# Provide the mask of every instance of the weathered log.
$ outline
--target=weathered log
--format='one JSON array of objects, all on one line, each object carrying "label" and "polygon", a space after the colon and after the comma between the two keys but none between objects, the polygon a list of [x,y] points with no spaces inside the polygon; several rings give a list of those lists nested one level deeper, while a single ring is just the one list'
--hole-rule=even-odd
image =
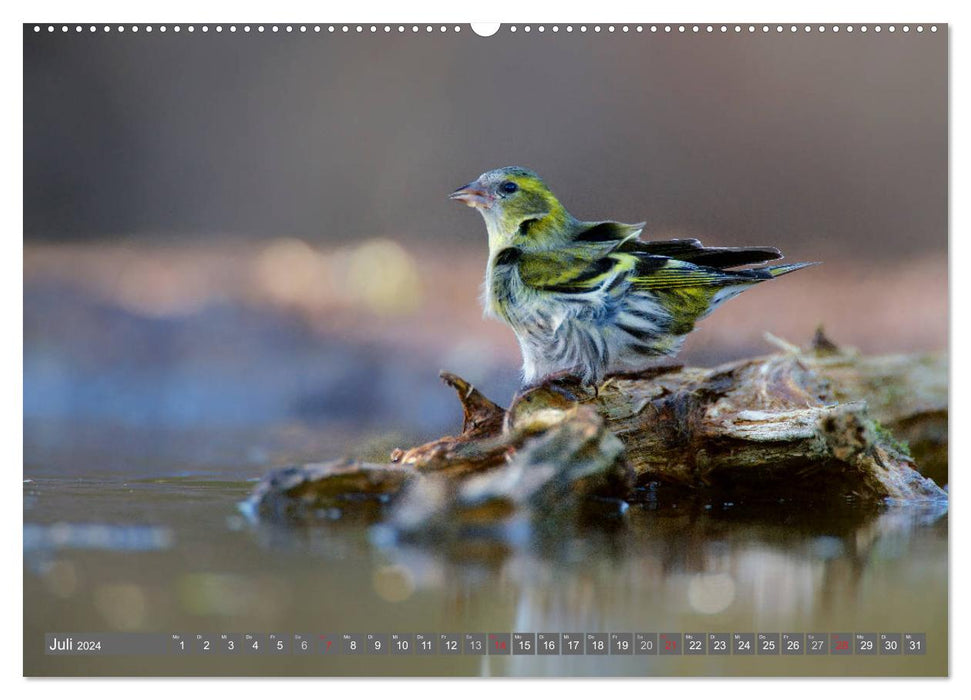
[{"label": "weathered log", "polygon": [[819,328],[810,349],[802,355],[809,367],[827,381],[835,399],[841,403],[866,402],[869,415],[908,450],[920,472],[940,484],[948,483],[948,363],[945,353],[931,353],[920,355],[863,356],[856,350],[838,347]]},{"label": "weathered log", "polygon": [[940,496],[940,489],[929,479],[921,478],[904,446],[868,414],[866,401],[841,402],[824,376],[813,369],[813,362],[800,354],[782,354],[724,365],[710,370],[687,369],[646,381],[622,379],[603,389],[596,401],[610,429],[625,441],[629,461],[640,479],[694,489],[705,489],[751,496],[835,498],[851,496],[872,501],[887,498],[906,499]]},{"label": "weathered log", "polygon": [[504,464],[516,445],[510,440],[499,439],[502,432],[506,411],[486,398],[476,389],[463,379],[453,374],[442,371],[441,379],[456,391],[463,408],[463,430],[459,436],[446,436],[432,442],[406,450],[397,449],[392,452],[390,458],[393,463],[411,465],[423,472],[440,472],[451,476],[455,476]]},{"label": "weathered log", "polygon": [[564,378],[518,393],[507,412],[460,378],[444,372],[442,378],[457,392],[464,411],[463,433],[391,454],[392,466],[339,462],[271,473],[259,484],[249,502],[253,512],[268,518],[305,519],[332,508],[378,502],[396,532],[405,536],[462,537],[477,529],[576,511],[592,497],[639,499],[644,494],[633,487],[651,484],[651,494],[674,500],[687,497],[813,502],[947,500],[946,492],[918,472],[906,445],[894,438],[893,427],[908,426],[922,440],[946,440],[946,361],[942,358],[867,358],[837,348],[821,334],[807,352],[787,345],[784,352],[711,368],[657,368],[635,376],[614,376],[595,391]]},{"label": "weathered log", "polygon": [[[633,475],[625,459],[623,443],[605,427],[605,421],[591,407],[575,405],[539,433],[479,431],[480,424],[468,421],[462,436],[445,438],[418,450],[401,453],[407,458],[424,460],[419,464],[381,465],[345,460],[280,469],[265,475],[241,509],[253,519],[294,522],[337,519],[347,512],[373,520],[397,496],[390,523],[405,537],[462,537],[485,527],[494,530],[537,514],[574,513],[588,495],[619,499],[630,493]],[[449,380],[467,402],[472,396],[463,380]],[[455,464],[455,469],[441,468],[446,454]],[[451,452],[452,445],[466,446]],[[505,455],[499,464],[495,454]]]},{"label": "weathered log", "polygon": [[270,472],[260,480],[249,497],[240,507],[244,514],[253,519],[294,522],[311,522],[338,518],[348,511],[363,514],[369,519],[379,519],[384,506],[417,474],[412,469],[384,465],[370,464],[344,459],[328,462],[288,467]]},{"label": "weathered log", "polygon": [[506,463],[495,469],[478,462],[479,469],[471,468],[473,463],[466,463],[465,478],[457,479],[437,474],[414,482],[402,498],[390,522],[398,531],[407,535],[433,536],[439,539],[453,535],[460,538],[483,526],[502,526],[533,514],[555,515],[574,512],[588,496],[623,498],[630,493],[633,475],[625,459],[623,443],[605,427],[604,420],[591,407],[578,405],[569,408],[552,423],[539,432],[508,431],[505,438],[480,438],[492,444],[520,445]]}]

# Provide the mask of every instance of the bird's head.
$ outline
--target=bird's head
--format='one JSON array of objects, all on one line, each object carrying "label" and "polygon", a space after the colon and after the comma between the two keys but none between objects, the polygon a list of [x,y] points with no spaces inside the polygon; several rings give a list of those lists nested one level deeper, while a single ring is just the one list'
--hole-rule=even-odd
[{"label": "bird's head", "polygon": [[485,172],[472,182],[459,188],[450,195],[450,199],[460,201],[478,210],[485,220],[489,236],[490,248],[494,250],[507,247],[537,250],[553,247],[563,238],[568,238],[572,225],[577,222],[560,203],[540,177],[531,170],[514,165]]}]

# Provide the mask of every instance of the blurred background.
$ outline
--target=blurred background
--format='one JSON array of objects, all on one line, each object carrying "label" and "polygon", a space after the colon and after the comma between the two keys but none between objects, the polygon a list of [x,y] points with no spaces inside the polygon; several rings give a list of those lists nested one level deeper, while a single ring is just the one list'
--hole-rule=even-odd
[{"label": "blurred background", "polygon": [[538,170],[575,216],[646,223],[645,238],[696,237],[711,245],[776,245],[790,259],[824,262],[726,303],[689,338],[681,360],[708,365],[774,350],[765,332],[804,346],[821,322],[833,340],[874,354],[942,350],[947,346],[947,33],[780,33],[678,33],[510,30],[482,39],[469,30],[312,32],[181,31],[40,32],[24,27],[24,673],[240,673],[229,657],[220,661],[46,658],[38,647],[44,631],[313,631],[628,630],[831,630],[927,632],[930,655],[876,659],[863,670],[852,657],[730,660],[685,658],[669,665],[636,659],[462,660],[343,661],[331,668],[299,659],[247,662],[244,673],[546,673],[941,674],[947,671],[947,524],[943,509],[878,515],[849,505],[844,513],[716,502],[665,511],[649,500],[615,520],[526,542],[503,543],[484,560],[445,551],[382,546],[367,527],[344,521],[309,531],[250,526],[236,510],[256,479],[274,466],[345,455],[385,462],[390,451],[461,429],[460,407],[436,374],[448,368],[505,405],[518,387],[519,353],[511,331],[481,315],[479,297],[488,249],[479,215],[446,199],[449,192],[488,169],[515,163]]},{"label": "blurred background", "polygon": [[751,292],[719,309],[688,342],[682,360],[705,365],[769,350],[764,331],[803,345],[821,322],[835,341],[879,353],[943,348],[946,344],[947,167],[946,37],[942,34],[680,34],[502,31],[488,39],[463,31],[326,32],[318,33],[36,33],[25,27],[25,414],[29,420],[66,418],[151,426],[246,425],[291,421],[373,427],[424,437],[455,426],[453,400],[435,379],[440,368],[466,376],[497,401],[506,402],[518,383],[519,352],[510,330],[481,316],[479,295],[486,259],[485,228],[478,214],[445,199],[451,190],[493,167],[517,163],[536,169],[577,217],[646,222],[645,238],[696,237],[711,245],[778,245],[790,260],[818,260],[825,264]]}]

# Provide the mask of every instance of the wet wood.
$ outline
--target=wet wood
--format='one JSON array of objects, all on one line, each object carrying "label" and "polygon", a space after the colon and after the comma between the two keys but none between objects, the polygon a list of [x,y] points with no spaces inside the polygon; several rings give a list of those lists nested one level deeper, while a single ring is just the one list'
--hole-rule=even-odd
[{"label": "wet wood", "polygon": [[241,506],[243,513],[255,520],[310,522],[342,516],[348,510],[365,511],[367,515],[376,517],[383,508],[416,474],[412,469],[340,459],[329,462],[299,465],[271,471],[260,480],[249,497]]},{"label": "wet wood", "polygon": [[259,484],[250,502],[255,512],[288,518],[349,500],[374,499],[391,504],[387,520],[404,536],[467,532],[486,526],[509,527],[521,520],[573,512],[591,499],[639,499],[645,486],[669,499],[693,497],[803,502],[947,500],[947,493],[920,472],[914,455],[927,455],[932,462],[943,454],[943,473],[946,480],[947,367],[944,356],[865,357],[837,346],[820,332],[806,351],[778,341],[784,351],[710,368],[660,367],[639,374],[612,377],[595,390],[565,378],[518,393],[506,411],[461,378],[446,372],[441,377],[457,394],[463,410],[463,432],[411,448],[394,450],[389,466],[339,462],[273,472]]}]

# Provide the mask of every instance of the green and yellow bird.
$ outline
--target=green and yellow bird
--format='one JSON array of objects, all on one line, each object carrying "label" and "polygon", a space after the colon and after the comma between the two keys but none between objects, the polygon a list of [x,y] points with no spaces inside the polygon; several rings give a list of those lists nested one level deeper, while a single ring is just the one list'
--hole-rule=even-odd
[{"label": "green and yellow bird", "polygon": [[584,384],[599,384],[607,374],[638,372],[650,366],[653,360],[675,355],[696,323],[723,302],[758,283],[815,264],[801,263],[735,269],[782,258],[780,251],[772,247],[705,247],[696,239],[657,241],[638,240],[644,225],[610,221],[584,222],[571,215],[536,173],[523,167],[504,167],[486,172],[449,196],[479,210],[486,222],[489,244],[484,303],[487,313],[507,323],[516,334],[523,356],[523,380],[532,385],[550,377],[577,376]]}]

